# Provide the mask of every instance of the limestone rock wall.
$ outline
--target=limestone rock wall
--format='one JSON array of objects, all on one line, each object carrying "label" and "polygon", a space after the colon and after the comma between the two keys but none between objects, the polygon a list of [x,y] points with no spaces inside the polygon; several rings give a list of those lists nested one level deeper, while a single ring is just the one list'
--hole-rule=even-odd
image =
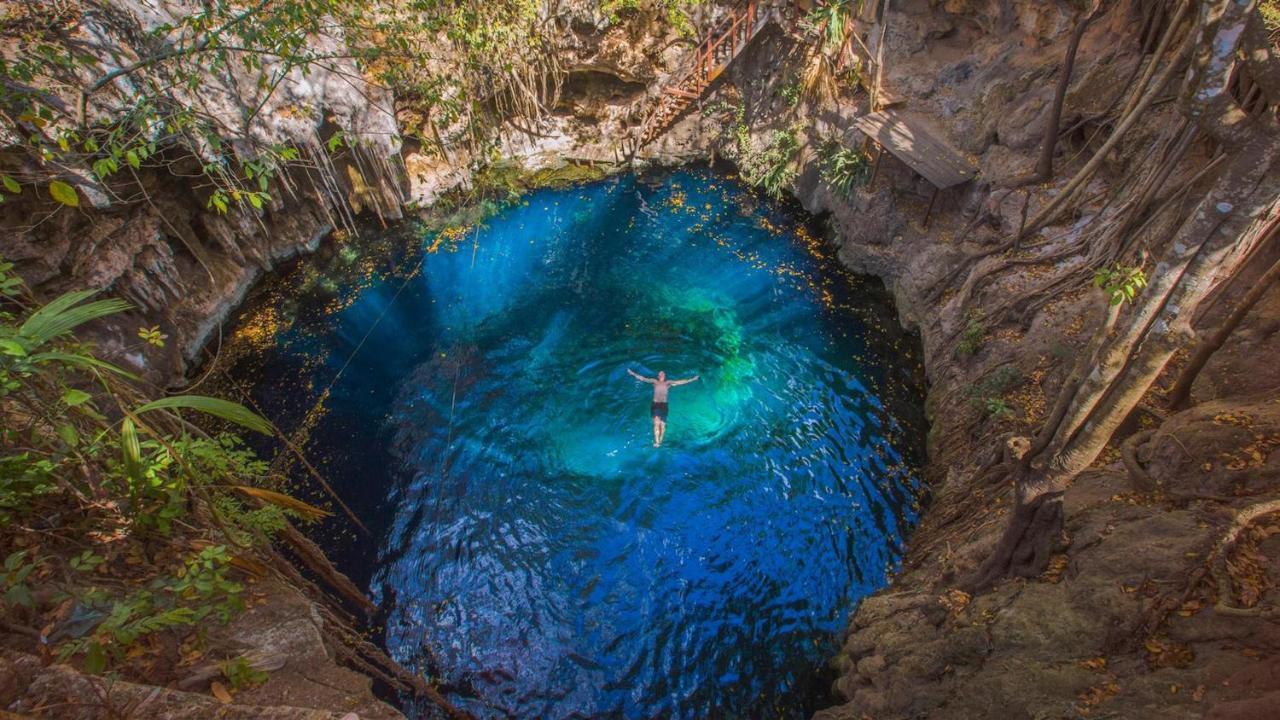
[{"label": "limestone rock wall", "polygon": [[[136,309],[99,327],[94,337],[110,338],[103,351],[161,383],[179,381],[206,342],[216,340],[220,322],[259,276],[294,255],[311,250],[335,227],[350,226],[353,210],[366,209],[388,220],[400,217],[405,188],[399,155],[400,139],[390,92],[366,82],[350,59],[335,59],[320,67],[292,69],[267,98],[249,77],[229,70],[213,71],[194,88],[177,86],[169,91],[171,102],[195,108],[227,129],[222,142],[233,148],[247,147],[249,140],[298,148],[303,160],[270,188],[272,199],[259,211],[242,202],[221,215],[207,206],[212,189],[201,173],[200,162],[222,162],[210,149],[200,151],[201,157],[176,154],[167,170],[138,170],[139,186],[126,201],[113,200],[83,174],[78,189],[88,201],[77,208],[61,207],[39,191],[10,196],[0,209],[0,255],[12,261],[37,296],[46,299],[71,289],[98,288],[130,301]],[[110,72],[126,62],[133,38],[194,9],[190,0],[114,0],[105,11],[80,13],[73,33],[100,49],[94,74]],[[2,138],[0,170],[34,172],[17,138]],[[120,107],[132,103],[138,91],[126,75],[112,83],[105,104]],[[155,325],[171,338],[165,349],[145,348],[134,341],[137,327]],[[341,38],[316,38],[317,50],[340,56]],[[340,152],[326,151],[321,141],[340,131],[346,139]],[[108,110],[94,105],[89,118]]]},{"label": "limestone rock wall", "polygon": [[[731,72],[716,97],[744,110],[756,148],[775,130],[796,127],[802,144],[794,193],[811,212],[828,215],[843,261],[854,270],[880,276],[895,295],[903,322],[921,331],[930,383],[929,503],[892,585],[863,602],[851,619],[844,645],[834,660],[836,706],[817,715],[820,720],[1121,717],[1128,718],[1262,718],[1275,707],[1280,634],[1265,616],[1227,616],[1212,609],[1215,598],[1203,582],[1206,560],[1235,511],[1280,492],[1279,413],[1280,381],[1266,359],[1280,352],[1277,302],[1262,303],[1205,371],[1195,397],[1202,405],[1169,417],[1133,421],[1165,423],[1138,454],[1162,492],[1140,494],[1119,460],[1120,442],[1139,425],[1123,428],[1113,449],[1066,493],[1067,546],[1043,578],[1009,581],[975,598],[957,590],[961,580],[981,562],[1005,526],[1010,488],[986,472],[1008,435],[1033,433],[1096,321],[1101,306],[1083,282],[1058,290],[1032,311],[994,327],[983,324],[1012,295],[1080,267],[1071,254],[1046,262],[996,255],[953,277],[959,259],[998,245],[1019,227],[1024,203],[1033,211],[1053,195],[1110,129],[1098,121],[1129,86],[1139,63],[1145,1],[1115,3],[1086,33],[1065,105],[1062,136],[1055,181],[1014,193],[990,190],[1034,167],[1044,121],[1074,17],[1066,3],[905,1],[890,3],[884,45],[886,90],[980,168],[978,181],[943,192],[927,229],[922,222],[932,187],[887,155],[875,185],[841,198],[823,182],[817,145],[832,137],[854,147],[863,141],[849,121],[867,108],[865,96],[843,93],[834,99],[789,105],[780,89],[805,68],[804,48],[784,30],[771,30]],[[709,117],[688,116],[652,150],[665,156],[736,155],[733,110],[713,110]],[[1129,135],[1089,187],[1092,194],[1108,189],[1178,116],[1172,102],[1155,108]],[[1238,562],[1251,569],[1264,604],[1280,601],[1266,577],[1280,577],[1280,551],[1272,524],[1261,523]],[[1246,275],[1226,286],[1198,327],[1212,327],[1279,251],[1255,259]],[[1084,211],[1042,231],[1031,240],[1045,254],[1064,247],[1099,208],[1086,204]],[[982,408],[989,397],[1008,403],[1009,414],[990,417]],[[1201,142],[1191,156],[1206,161],[1213,146]],[[959,341],[968,332],[975,340],[967,351]]]}]

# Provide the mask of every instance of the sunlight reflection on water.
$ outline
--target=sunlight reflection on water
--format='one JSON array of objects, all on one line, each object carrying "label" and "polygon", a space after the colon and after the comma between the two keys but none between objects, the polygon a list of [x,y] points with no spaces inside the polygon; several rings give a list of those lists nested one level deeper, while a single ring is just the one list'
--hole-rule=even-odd
[{"label": "sunlight reflection on water", "polygon": [[[430,253],[416,276],[388,272],[323,303],[305,294],[292,300],[297,320],[279,328],[253,365],[256,398],[279,417],[298,417],[291,404],[314,397],[369,333],[308,437],[341,493],[362,498],[381,538],[375,561],[358,549],[345,562],[387,608],[386,642],[394,655],[445,680],[453,700],[481,717],[805,717],[826,693],[820,670],[857,599],[882,585],[914,516],[914,474],[923,434],[917,352],[897,325],[883,291],[844,272],[790,211],[763,203],[729,179],[709,172],[682,171],[651,178],[624,177],[574,188],[538,191],[474,229],[416,238]],[[703,375],[700,382],[672,390],[667,446],[651,448],[648,389],[625,375],[629,367],[646,374]]]}]

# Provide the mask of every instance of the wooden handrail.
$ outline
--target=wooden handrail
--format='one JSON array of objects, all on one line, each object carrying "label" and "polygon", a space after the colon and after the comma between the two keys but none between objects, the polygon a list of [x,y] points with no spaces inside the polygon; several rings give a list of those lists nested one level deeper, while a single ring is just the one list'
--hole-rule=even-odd
[{"label": "wooden handrail", "polygon": [[[707,32],[678,70],[674,81],[667,83],[667,89],[658,95],[651,107],[635,138],[632,153],[650,141],[661,122],[669,122],[672,118],[665,116],[669,110],[678,115],[687,105],[687,101],[700,98],[702,93],[713,79],[710,74],[720,66],[716,62],[716,53],[728,44],[730,52],[729,62],[750,42],[759,19],[758,0],[749,0],[733,10],[714,27]],[[685,99],[686,103],[682,105],[677,96]]]}]

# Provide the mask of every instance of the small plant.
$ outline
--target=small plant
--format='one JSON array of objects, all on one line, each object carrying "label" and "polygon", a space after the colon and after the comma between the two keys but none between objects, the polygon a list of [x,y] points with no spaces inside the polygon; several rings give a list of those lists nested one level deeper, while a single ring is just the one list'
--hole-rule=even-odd
[{"label": "small plant", "polygon": [[735,110],[735,105],[727,101],[717,98],[705,104],[702,110],[702,117],[707,118],[717,114],[731,110]]},{"label": "small plant", "polygon": [[961,335],[957,348],[961,355],[973,355],[981,348],[986,336],[987,329],[981,317],[977,315],[971,315]]},{"label": "small plant", "polygon": [[33,604],[33,600],[30,588],[26,582],[28,577],[37,567],[35,563],[27,561],[28,551],[24,550],[12,553],[6,557],[3,566],[4,575],[0,577],[0,583],[4,591],[3,598],[4,604],[29,607]]},{"label": "small plant", "polygon": [[847,199],[852,193],[854,189],[866,183],[870,174],[870,166],[866,154],[859,149],[843,147],[837,140],[829,140],[820,147],[819,151],[821,175],[824,181],[836,194]]},{"label": "small plant", "polygon": [[1025,377],[1017,368],[1007,365],[999,368],[987,375],[979,382],[969,388],[967,392],[969,403],[987,417],[995,419],[1006,419],[1014,417],[1014,411],[1004,397],[1012,389],[1025,381]]},{"label": "small plant", "polygon": [[986,416],[997,420],[1011,418],[1014,414],[1012,409],[1003,398],[992,397],[990,398],[985,398],[982,406]]},{"label": "small plant", "polygon": [[861,11],[862,0],[827,0],[814,8],[805,18],[805,24],[809,30],[819,34],[826,49],[834,49],[844,42],[852,16]]},{"label": "small plant", "polygon": [[788,106],[793,108],[798,105],[802,95],[803,89],[803,84],[799,78],[794,78],[782,86],[780,90],[780,96]]},{"label": "small plant", "polygon": [[753,146],[748,128],[742,120],[743,110],[739,107],[738,122],[735,127],[739,165],[743,179],[753,186],[760,188],[771,197],[780,198],[791,185],[797,174],[794,164],[794,158],[800,147],[796,128],[773,131],[765,147],[757,152]]},{"label": "small plant", "polygon": [[[130,373],[95,356],[91,347],[70,337],[77,326],[127,309],[123,301],[93,298],[94,292],[71,292],[35,308],[19,300],[0,307],[0,528],[5,553],[0,570],[0,608],[22,608],[36,627],[52,627],[47,641],[63,660],[75,659],[94,674],[159,646],[148,638],[161,633],[183,637],[213,621],[226,622],[243,609],[243,588],[231,574],[251,561],[243,552],[283,528],[286,516],[311,521],[328,512],[259,485],[270,479],[269,468],[232,435],[198,431],[180,412],[204,413],[255,432],[270,433],[270,424],[239,404],[207,396],[177,395],[148,401]],[[11,547],[16,528],[47,527],[38,547]],[[156,345],[158,328],[141,328],[139,338]],[[17,297],[29,296],[19,282],[5,293]],[[10,267],[0,261],[0,280]]]},{"label": "small plant", "polygon": [[138,337],[154,347],[164,348],[168,336],[160,331],[159,326],[153,326],[149,328],[143,327],[138,329]]},{"label": "small plant", "polygon": [[221,664],[220,669],[223,675],[234,689],[240,690],[260,685],[268,679],[268,674],[255,668],[245,656],[241,656]]},{"label": "small plant", "polygon": [[1132,303],[1137,295],[1147,286],[1148,282],[1146,275],[1140,267],[1116,264],[1109,267],[1101,268],[1095,271],[1093,285],[1102,290],[1107,297],[1110,305],[1115,306],[1125,302]]}]

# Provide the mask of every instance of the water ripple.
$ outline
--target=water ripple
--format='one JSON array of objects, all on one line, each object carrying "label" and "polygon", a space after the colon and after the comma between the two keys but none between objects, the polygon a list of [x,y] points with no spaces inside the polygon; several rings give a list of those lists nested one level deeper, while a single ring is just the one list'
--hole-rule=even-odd
[{"label": "water ripple", "polygon": [[[468,236],[463,249],[431,255],[394,304],[394,275],[357,292],[328,325],[309,321],[307,342],[285,332],[276,348],[307,347],[340,356],[382,311],[389,329],[373,334],[311,436],[313,444],[350,445],[354,426],[360,446],[337,452],[329,468],[343,492],[378,496],[387,510],[377,560],[365,574],[387,612],[386,641],[394,656],[442,677],[457,703],[483,717],[594,718],[800,717],[812,711],[825,689],[820,669],[857,600],[883,583],[914,516],[914,473],[920,430],[914,355],[898,354],[904,342],[883,292],[845,273],[790,212],[761,202],[728,179],[708,172],[678,172],[645,183],[631,177],[532,195]],[[648,388],[626,376],[628,367],[647,374],[702,374],[701,382],[672,390],[667,446],[651,448]],[[294,368],[282,348],[264,366]],[[269,404],[289,383],[256,391]]]}]

